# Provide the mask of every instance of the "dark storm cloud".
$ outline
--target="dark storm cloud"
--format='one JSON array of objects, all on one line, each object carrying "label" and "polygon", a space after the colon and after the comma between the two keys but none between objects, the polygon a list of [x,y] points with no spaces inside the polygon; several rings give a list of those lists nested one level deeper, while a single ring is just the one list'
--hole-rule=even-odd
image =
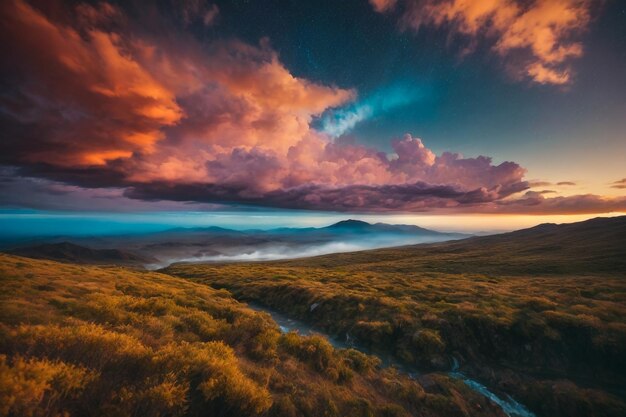
[{"label": "dark storm cloud", "polygon": [[413,184],[370,186],[355,185],[338,188],[332,188],[321,186],[307,185],[285,190],[272,191],[262,195],[252,196],[248,194],[245,186],[232,186],[201,184],[175,184],[153,183],[148,186],[130,187],[125,194],[129,198],[148,200],[199,201],[206,202],[235,202],[282,208],[344,211],[374,211],[378,212],[393,211],[424,211],[436,208],[449,208],[493,201],[527,187],[524,183],[516,184],[505,190],[491,190],[479,189],[467,192],[461,191],[451,186],[434,186],[421,182]]}]

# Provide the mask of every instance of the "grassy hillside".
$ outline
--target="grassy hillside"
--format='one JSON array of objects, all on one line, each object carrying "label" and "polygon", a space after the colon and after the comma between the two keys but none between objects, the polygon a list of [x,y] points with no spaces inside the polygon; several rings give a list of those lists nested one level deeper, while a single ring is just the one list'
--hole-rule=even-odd
[{"label": "grassy hillside", "polygon": [[501,234],[440,243],[418,245],[396,248],[328,255],[291,261],[284,265],[308,266],[356,271],[363,270],[382,272],[406,272],[491,273],[515,275],[587,274],[606,273],[616,276],[626,277],[626,216],[609,218],[597,218],[582,222],[566,224],[543,224],[532,228]]},{"label": "grassy hillside", "polygon": [[160,273],[67,264],[0,254],[0,416],[278,416],[503,416],[500,411],[461,382],[441,374],[429,375],[427,387],[391,370],[379,370],[377,359],[352,350],[336,350],[321,337],[301,337],[294,333],[282,334],[267,314],[255,312],[231,298],[228,292]]},{"label": "grassy hillside", "polygon": [[8,254],[37,259],[44,259],[77,264],[110,265],[115,265],[141,267],[146,264],[159,262],[157,259],[118,249],[95,249],[78,245],[68,242],[62,242],[58,243],[50,243],[14,249],[7,251]]},{"label": "grassy hillside", "polygon": [[289,261],[246,264],[174,265],[165,271],[217,288],[226,288],[238,298],[255,301],[339,335],[348,334],[371,349],[391,353],[399,359],[424,369],[449,369],[453,357],[460,361],[462,369],[515,395],[542,416],[617,416],[626,414],[626,405],[619,398],[626,394],[626,281],[625,276],[626,248],[625,217],[612,219],[600,219],[569,225],[545,225],[519,232],[454,242],[334,255]]}]

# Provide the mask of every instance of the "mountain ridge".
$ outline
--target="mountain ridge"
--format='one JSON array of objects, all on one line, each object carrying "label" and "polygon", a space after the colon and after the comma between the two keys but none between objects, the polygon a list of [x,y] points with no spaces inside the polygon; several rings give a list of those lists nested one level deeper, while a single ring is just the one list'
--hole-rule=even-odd
[{"label": "mountain ridge", "polygon": [[364,264],[378,264],[394,263],[384,268],[414,269],[418,263],[425,270],[441,269],[447,272],[460,272],[468,270],[483,272],[496,269],[517,273],[527,272],[540,273],[567,272],[615,272],[626,274],[626,215],[615,217],[600,217],[579,222],[558,224],[541,224],[533,227],[505,233],[485,236],[475,236],[464,239],[369,250],[361,252],[352,252],[325,255],[289,262],[309,265],[315,263],[331,266],[346,266]]},{"label": "mountain ridge", "polygon": [[66,238],[56,237],[50,240],[42,240],[5,249],[9,253],[43,259],[91,264],[142,265],[147,268],[161,267],[176,261],[210,261],[214,259],[236,259],[240,257],[255,256],[260,260],[269,259],[284,259],[350,250],[361,250],[428,241],[438,241],[465,237],[467,235],[442,233],[414,226],[378,223],[372,224],[358,220],[349,219],[323,227],[289,228],[280,228],[265,230],[235,230],[214,226],[194,228],[176,228],[148,234],[115,236]]}]

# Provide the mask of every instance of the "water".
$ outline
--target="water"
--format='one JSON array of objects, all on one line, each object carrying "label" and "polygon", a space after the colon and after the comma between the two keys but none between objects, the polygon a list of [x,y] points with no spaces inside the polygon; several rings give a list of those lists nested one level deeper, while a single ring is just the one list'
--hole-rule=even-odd
[{"label": "water", "polygon": [[304,336],[318,335],[326,338],[333,347],[340,349],[344,349],[353,347],[346,342],[350,339],[348,338],[345,340],[330,336],[313,329],[313,327],[301,321],[290,318],[280,313],[254,303],[249,303],[248,306],[253,310],[270,314],[272,318],[278,325],[282,333],[286,333],[290,331],[295,331]]},{"label": "water", "polygon": [[[389,355],[382,355],[377,353],[373,353],[368,349],[358,346],[348,333],[344,339],[334,337],[316,330],[311,326],[301,321],[290,318],[284,315],[257,304],[249,304],[249,307],[256,311],[264,312],[270,314],[279,327],[282,332],[296,331],[301,335],[305,336],[318,335],[326,338],[333,347],[340,349],[353,348],[368,354],[373,354],[381,359],[383,366],[393,366],[397,369],[408,374],[410,378],[415,378],[419,374],[416,370],[405,365],[401,364]],[[453,364],[452,371],[447,374],[456,379],[462,380],[468,387],[482,395],[500,408],[508,417],[537,417],[531,411],[508,395],[504,399],[490,391],[487,387],[458,371],[458,363],[457,359],[452,357]]]},{"label": "water", "polygon": [[382,367],[388,367],[392,366],[401,371],[407,374],[412,378],[416,378],[419,374],[415,368],[403,364],[396,360],[393,356],[386,353],[377,352],[373,352],[366,347],[360,346],[348,332],[343,338],[335,337],[319,331],[304,322],[290,318],[285,315],[255,303],[249,303],[248,306],[253,310],[270,314],[273,319],[279,326],[281,332],[286,333],[290,331],[295,331],[304,336],[309,336],[316,335],[324,337],[334,348],[341,349],[355,349],[370,355],[374,355],[380,359]]},{"label": "water", "polygon": [[478,392],[490,400],[501,408],[507,416],[516,417],[537,417],[523,405],[518,402],[511,397],[507,395],[505,399],[499,397],[495,394],[487,389],[485,386],[476,381],[469,378],[458,370],[458,363],[457,359],[453,357],[453,365],[452,370],[448,375],[454,378],[462,380],[467,385],[475,391]]}]

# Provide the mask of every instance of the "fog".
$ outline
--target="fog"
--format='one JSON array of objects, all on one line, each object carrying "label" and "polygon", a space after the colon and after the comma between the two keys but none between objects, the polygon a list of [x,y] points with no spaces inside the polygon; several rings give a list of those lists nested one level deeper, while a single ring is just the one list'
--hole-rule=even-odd
[{"label": "fog", "polygon": [[389,236],[375,237],[370,236],[360,240],[343,240],[327,242],[316,244],[286,243],[264,243],[257,246],[230,246],[218,247],[214,244],[210,246],[210,250],[214,254],[206,255],[199,254],[204,250],[194,247],[195,255],[181,256],[181,248],[176,248],[176,254],[168,254],[166,250],[150,253],[161,262],[144,265],[148,269],[159,269],[175,263],[184,262],[194,263],[215,262],[245,262],[264,261],[310,257],[335,253],[341,253],[391,247],[425,243],[430,243],[450,240],[450,238],[441,237],[419,238],[393,237]]}]

